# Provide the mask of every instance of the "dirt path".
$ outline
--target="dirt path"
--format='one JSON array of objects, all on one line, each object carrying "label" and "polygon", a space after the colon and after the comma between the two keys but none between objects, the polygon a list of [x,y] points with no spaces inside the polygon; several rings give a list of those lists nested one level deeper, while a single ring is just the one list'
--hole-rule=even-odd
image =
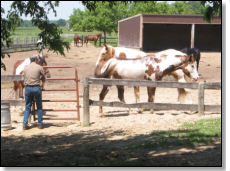
[{"label": "dirt path", "polygon": [[[11,108],[11,117],[13,129],[6,131],[1,130],[1,161],[3,166],[26,166],[30,165],[41,166],[59,165],[63,166],[67,165],[71,165],[75,166],[80,165],[134,165],[161,166],[173,165],[184,166],[216,166],[221,164],[221,146],[220,142],[209,144],[200,144],[196,146],[180,146],[148,148],[136,148],[136,144],[141,144],[145,142],[154,142],[154,138],[148,135],[155,132],[177,130],[183,123],[194,121],[199,119],[214,118],[220,117],[220,114],[212,112],[202,116],[195,113],[184,111],[156,111],[153,115],[146,111],[142,114],[128,115],[127,109],[121,108],[104,108],[106,118],[99,118],[98,107],[90,107],[90,113],[91,127],[81,127],[80,122],[72,121],[44,121],[46,129],[40,130],[36,128],[36,122],[32,121],[30,130],[22,131],[22,116],[18,116],[20,111],[19,106],[15,109]],[[47,61],[49,65],[69,65],[77,67],[80,81],[80,105],[82,105],[82,81],[84,77],[93,77],[93,72],[98,55],[101,48],[95,48],[92,46],[77,48],[72,46],[69,52],[67,52],[65,57],[49,52]],[[218,82],[221,81],[221,53],[201,53],[201,58],[199,72],[202,75],[200,81]],[[177,96],[177,89],[163,89],[159,88],[156,92],[156,102],[164,102],[175,103]],[[1,71],[1,74],[11,74],[13,69],[13,63],[19,59],[24,59],[37,52],[31,51],[29,52],[20,52],[11,54],[11,58],[7,58],[3,60],[7,67],[7,71]],[[221,95],[220,91],[214,90],[205,90],[205,104],[221,104]],[[71,98],[75,98],[75,94],[70,92],[55,92],[55,94],[50,92],[43,92],[43,99]],[[52,77],[69,77],[74,76],[73,70],[56,69],[52,69],[51,72]],[[63,82],[54,81],[47,83],[47,88],[69,88],[74,87],[74,82]],[[1,93],[1,99],[13,99],[14,95],[10,94],[11,90],[12,84],[2,84]],[[75,103],[44,103],[44,108],[75,108]],[[90,99],[97,100],[102,87],[100,86],[90,86]],[[130,103],[135,102],[133,90],[131,87],[125,87],[125,96],[126,102]],[[112,87],[110,91],[106,97],[105,101],[118,101],[116,88]],[[55,113],[47,112],[46,117],[53,116],[57,117],[62,116],[73,116],[77,114],[73,113]],[[141,101],[147,101],[147,97],[146,88],[141,88]],[[197,90],[191,90],[194,103],[197,103]],[[81,108],[80,112],[83,113]]]}]

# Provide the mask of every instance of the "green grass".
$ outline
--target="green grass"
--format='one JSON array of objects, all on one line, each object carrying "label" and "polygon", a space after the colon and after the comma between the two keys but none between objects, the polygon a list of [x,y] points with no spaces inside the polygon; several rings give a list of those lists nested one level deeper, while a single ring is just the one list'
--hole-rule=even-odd
[{"label": "green grass", "polygon": [[130,148],[146,148],[159,147],[170,146],[191,145],[195,145],[199,143],[209,143],[222,140],[221,139],[221,119],[219,118],[214,118],[216,119],[212,119],[200,120],[193,123],[186,123],[181,126],[178,130],[166,131],[154,132],[150,134],[148,138],[149,140],[143,143],[134,145]]},{"label": "green grass", "polygon": [[[41,31],[41,30],[35,27],[18,27],[14,32],[11,37],[12,38],[23,38],[38,37],[38,35]],[[71,31],[66,27],[58,27],[61,28],[63,32],[62,34],[79,34],[80,38],[83,34],[83,36],[88,35],[95,35],[99,33],[100,31],[85,32]],[[116,46],[117,44],[117,40],[107,40],[107,44],[109,45]],[[117,33],[106,34],[107,37],[117,37]],[[65,40],[65,41],[70,42],[74,41],[73,40],[73,38],[71,36],[66,39]],[[99,46],[99,40],[97,43],[97,46]],[[101,44],[102,46],[103,44],[103,39]],[[21,43],[23,43],[23,39],[22,42],[18,42]],[[92,43],[93,45],[93,42],[89,42]]]},{"label": "green grass", "polygon": [[13,33],[11,37],[13,38],[17,38],[32,37],[38,37],[38,35],[41,31],[41,30],[35,27],[27,27],[29,28],[25,27],[27,28],[22,27],[18,27]]}]

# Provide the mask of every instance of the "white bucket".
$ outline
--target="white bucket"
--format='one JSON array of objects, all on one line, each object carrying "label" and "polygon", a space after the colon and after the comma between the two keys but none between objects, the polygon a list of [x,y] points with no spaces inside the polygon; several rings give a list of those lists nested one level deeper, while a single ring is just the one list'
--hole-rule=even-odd
[{"label": "white bucket", "polygon": [[10,104],[8,103],[1,103],[1,128],[11,128],[11,121],[10,108]]}]

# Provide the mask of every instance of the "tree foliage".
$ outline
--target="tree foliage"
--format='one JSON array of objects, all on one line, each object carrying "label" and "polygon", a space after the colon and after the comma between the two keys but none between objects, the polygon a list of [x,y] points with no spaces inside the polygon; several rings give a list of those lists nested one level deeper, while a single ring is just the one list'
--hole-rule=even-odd
[{"label": "tree foliage", "polygon": [[81,31],[96,30],[104,32],[104,34],[114,32],[112,31],[117,32],[117,28],[118,24],[117,21],[122,19],[128,16],[127,14],[126,16],[126,7],[124,3],[120,2],[116,2],[117,5],[111,6],[110,2],[104,1],[99,1],[95,4],[94,1],[91,3],[96,5],[96,6],[95,10],[88,10],[82,11],[79,9],[75,9],[69,20],[70,26],[71,29],[72,27],[74,31]]},{"label": "tree foliage", "polygon": [[84,12],[79,9],[75,9],[69,20],[70,26],[74,31],[81,31],[94,30],[103,31],[104,33],[117,32],[117,25],[119,20],[132,16],[142,13],[145,14],[203,14],[205,10],[205,6],[201,6],[201,1],[176,1],[170,4],[165,1],[164,2],[156,1],[81,1],[87,8]]},{"label": "tree foliage", "polygon": [[[39,33],[39,37],[43,39],[43,43],[47,48],[48,46],[48,50],[65,55],[64,53],[64,49],[70,49],[69,43],[68,42],[64,42],[61,38],[62,30],[58,28],[56,24],[52,23],[51,24],[48,20],[47,13],[48,15],[49,11],[53,11],[56,15],[55,7],[59,5],[59,1],[13,1],[11,7],[10,11],[9,11],[6,19],[3,19],[1,14],[1,57],[2,58],[4,58],[6,54],[3,50],[3,46],[9,47],[10,43],[10,37],[12,33],[19,24],[21,20],[20,21],[20,16],[24,15],[28,17],[28,15],[32,17],[32,24],[37,27],[41,30],[41,33]],[[1,68],[6,69],[4,64],[3,64],[1,59],[1,67]],[[4,9],[1,8],[1,13],[2,15],[4,13]]]},{"label": "tree foliage", "polygon": [[211,22],[211,19],[215,16],[221,16],[222,11],[221,7],[222,9],[222,1],[201,1],[201,3],[205,8],[206,6],[204,13],[204,19],[209,22]]}]

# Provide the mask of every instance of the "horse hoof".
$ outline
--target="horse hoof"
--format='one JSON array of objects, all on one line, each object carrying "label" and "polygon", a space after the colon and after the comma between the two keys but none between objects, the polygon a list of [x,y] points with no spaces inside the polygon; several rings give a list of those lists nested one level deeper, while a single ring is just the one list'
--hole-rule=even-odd
[{"label": "horse hoof", "polygon": [[139,109],[138,112],[140,114],[144,112],[144,109]]},{"label": "horse hoof", "polygon": [[152,109],[150,110],[150,114],[154,114],[155,111]]}]

